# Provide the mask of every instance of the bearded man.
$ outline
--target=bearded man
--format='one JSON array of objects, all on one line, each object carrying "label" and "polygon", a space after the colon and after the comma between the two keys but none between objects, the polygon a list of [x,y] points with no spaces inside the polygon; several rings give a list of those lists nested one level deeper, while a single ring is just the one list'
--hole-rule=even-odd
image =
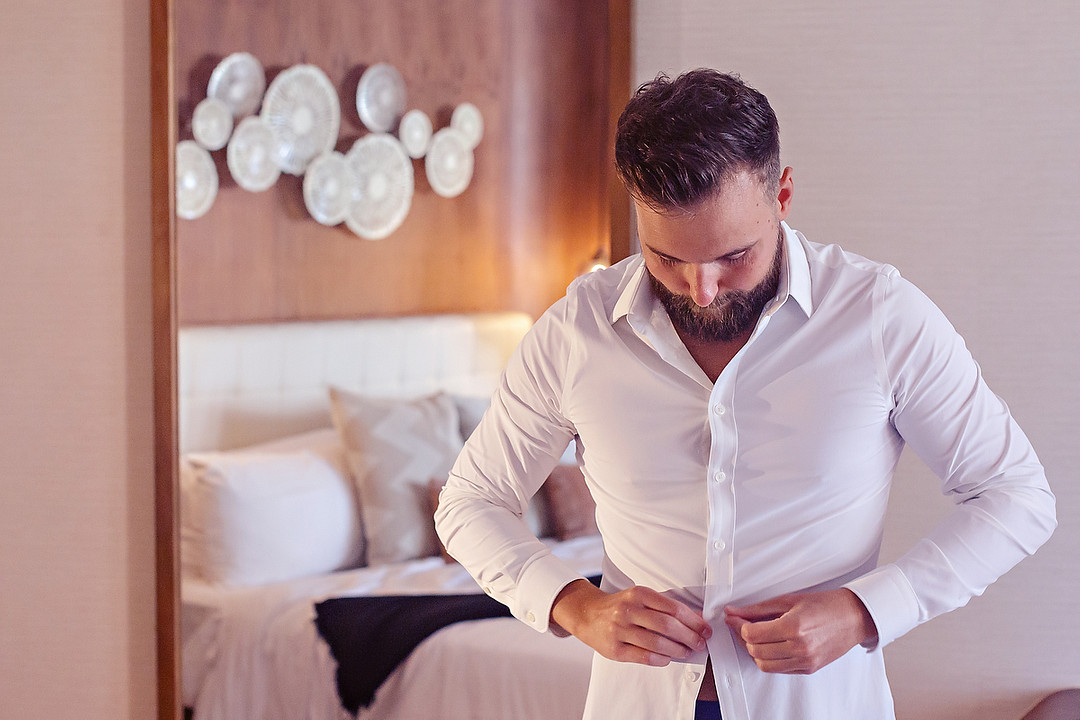
[{"label": "bearded man", "polygon": [[[634,201],[641,254],[578,280],[539,320],[513,357],[481,425],[466,445],[443,492],[435,521],[446,547],[496,599],[536,630],[574,635],[596,650],[585,714],[589,719],[871,720],[895,717],[881,650],[886,644],[932,617],[959,607],[1047,540],[1056,525],[1054,500],[1035,452],[1001,400],[986,386],[963,341],[935,305],[893,268],[808,239],[787,225],[794,189],[792,168],[780,165],[778,123],[766,98],[734,76],[700,70],[644,84],[618,121],[615,162]],[[596,588],[557,559],[520,521],[526,505],[570,441],[575,441],[606,552],[601,587]],[[935,472],[956,506],[940,526],[895,562],[879,566],[878,559],[891,478],[905,443]]]}]

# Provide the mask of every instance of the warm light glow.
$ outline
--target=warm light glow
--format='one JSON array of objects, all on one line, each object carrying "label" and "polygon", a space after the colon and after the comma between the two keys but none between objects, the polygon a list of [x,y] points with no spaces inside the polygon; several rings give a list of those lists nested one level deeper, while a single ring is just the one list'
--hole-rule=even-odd
[{"label": "warm light glow", "polygon": [[577,274],[579,276],[585,275],[608,267],[610,263],[609,262],[607,253],[605,249],[600,249],[591,257],[579,266]]}]

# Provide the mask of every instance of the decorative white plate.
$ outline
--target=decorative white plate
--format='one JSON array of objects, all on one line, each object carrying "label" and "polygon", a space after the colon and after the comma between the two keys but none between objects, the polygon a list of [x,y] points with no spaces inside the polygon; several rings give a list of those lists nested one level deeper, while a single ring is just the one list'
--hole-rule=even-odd
[{"label": "decorative white plate", "polygon": [[306,208],[313,218],[320,223],[329,226],[337,225],[344,221],[347,215],[355,184],[352,173],[343,154],[336,152],[330,152],[319,156],[309,166],[303,180],[303,195]]},{"label": "decorative white plate", "polygon": [[406,90],[404,81],[398,70],[388,63],[378,63],[366,69],[360,78],[357,89],[356,104],[359,117],[366,127],[375,133],[389,132],[404,112],[406,101]]},{"label": "decorative white plate", "polygon": [[232,176],[240,187],[253,192],[265,191],[274,184],[280,175],[280,170],[274,159],[277,153],[277,142],[268,125],[259,116],[250,116],[243,119],[234,132],[227,148],[227,164]]},{"label": "decorative white plate", "polygon": [[194,109],[192,120],[192,131],[196,142],[209,151],[216,151],[225,146],[232,132],[234,124],[231,110],[225,102],[217,98],[208,97],[200,102]]},{"label": "decorative white plate", "polygon": [[440,196],[450,198],[461,194],[468,186],[472,177],[474,162],[473,151],[462,133],[451,126],[440,130],[434,134],[425,159],[425,172],[432,189]]},{"label": "decorative white plate", "polygon": [[355,184],[345,221],[348,227],[358,236],[372,240],[382,239],[398,228],[409,212],[414,191],[413,166],[401,143],[391,135],[377,132],[358,139],[346,156],[346,161],[353,175]]},{"label": "decorative white plate", "polygon": [[201,147],[194,140],[186,140],[178,143],[176,150],[176,210],[179,217],[185,219],[195,219],[205,214],[213,204],[219,187],[219,181],[215,164],[208,151]]},{"label": "decorative white plate", "polygon": [[427,114],[418,109],[412,109],[405,113],[401,120],[398,131],[398,135],[406,151],[411,158],[420,158],[425,155],[430,144],[433,131],[432,123]]},{"label": "decorative white plate", "polygon": [[471,149],[475,148],[482,138],[484,130],[483,118],[478,108],[471,103],[466,102],[458,105],[452,113],[450,127],[460,131]]},{"label": "decorative white plate", "polygon": [[276,161],[282,170],[293,175],[301,175],[314,158],[333,149],[337,141],[340,122],[340,107],[337,92],[323,71],[314,65],[296,65],[283,71],[271,82],[263,102],[261,116],[271,129],[278,142]]},{"label": "decorative white plate", "polygon": [[265,71],[258,59],[246,52],[238,52],[225,57],[215,68],[211,75],[207,89],[207,96],[224,101],[229,107],[235,119],[253,113],[259,106],[266,88]]}]

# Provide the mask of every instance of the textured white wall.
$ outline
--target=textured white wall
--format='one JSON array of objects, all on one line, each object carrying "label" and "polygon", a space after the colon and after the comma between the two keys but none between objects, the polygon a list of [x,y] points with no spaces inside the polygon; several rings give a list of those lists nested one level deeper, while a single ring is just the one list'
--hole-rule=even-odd
[{"label": "textured white wall", "polygon": [[149,183],[149,3],[139,0],[55,0],[46,4],[3,1],[0,8],[0,300],[0,718],[145,719],[154,717],[156,698],[154,602]]},{"label": "textured white wall", "polygon": [[[815,241],[832,242],[896,266],[940,305],[967,340],[992,388],[1006,399],[1038,451],[1058,497],[1059,529],[1047,546],[961,610],[924,625],[887,649],[887,660],[900,720],[989,720],[1017,718],[1047,690],[1080,685],[1080,526],[1079,445],[1075,411],[1080,405],[1077,266],[1080,258],[1074,221],[1080,172],[1080,5],[1064,0],[1038,2],[967,0],[851,3],[834,0],[777,0],[767,3],[719,3],[702,0],[635,0],[635,82],[703,65],[738,73],[769,96],[780,118],[783,162],[795,168],[796,192],[790,223]],[[906,455],[895,486],[886,537],[885,560],[899,555],[946,510],[932,478],[916,459]]]}]

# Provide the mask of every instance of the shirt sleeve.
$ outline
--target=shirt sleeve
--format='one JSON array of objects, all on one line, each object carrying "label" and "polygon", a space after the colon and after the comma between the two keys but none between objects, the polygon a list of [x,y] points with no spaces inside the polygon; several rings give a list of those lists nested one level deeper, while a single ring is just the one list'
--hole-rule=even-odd
[{"label": "shirt sleeve", "polygon": [[[545,480],[575,434],[572,426],[561,413],[562,390],[571,341],[565,330],[566,298],[551,307],[535,324],[510,359],[492,399],[491,405],[459,456],[442,491],[435,517],[436,529],[448,552],[470,572],[486,593],[508,606],[514,616],[541,632],[548,631],[551,605],[561,588],[582,576],[552,554],[549,548],[532,534],[523,519],[529,500]],[[551,625],[552,630],[562,635],[561,629]]]},{"label": "shirt sleeve", "polygon": [[988,388],[978,367],[961,338],[938,308],[920,291],[893,271],[879,280],[875,301],[876,335],[880,342],[883,379],[893,398],[892,422],[900,435],[942,481],[942,489],[957,505],[931,533],[895,562],[885,565],[846,585],[862,599],[878,627],[878,646],[882,646],[931,618],[962,606],[1047,540],[1056,526],[1055,500],[1031,443],[1012,417],[1005,403]]}]

